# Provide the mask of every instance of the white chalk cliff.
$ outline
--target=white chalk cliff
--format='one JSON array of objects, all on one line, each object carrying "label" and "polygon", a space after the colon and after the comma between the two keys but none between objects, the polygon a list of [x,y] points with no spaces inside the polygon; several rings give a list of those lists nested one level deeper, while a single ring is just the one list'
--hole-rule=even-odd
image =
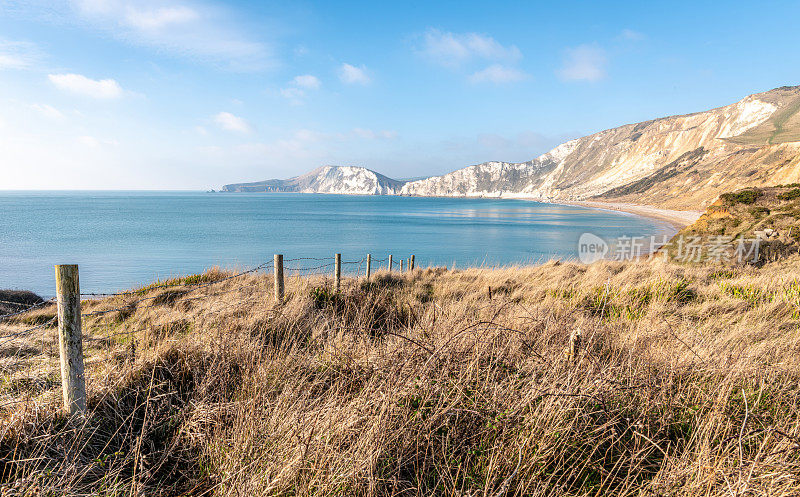
[{"label": "white chalk cliff", "polygon": [[705,112],[657,119],[607,130],[570,141],[535,159],[523,163],[489,162],[460,169],[447,174],[409,182],[397,181],[361,167],[324,167],[295,178],[225,186],[224,191],[290,191],[323,193],[394,194],[421,196],[458,196],[521,197],[546,201],[600,199],[655,205],[671,208],[701,209],[720,193],[748,186],[762,186],[800,181],[800,87],[783,87],[771,91],[749,96],[737,103]]}]

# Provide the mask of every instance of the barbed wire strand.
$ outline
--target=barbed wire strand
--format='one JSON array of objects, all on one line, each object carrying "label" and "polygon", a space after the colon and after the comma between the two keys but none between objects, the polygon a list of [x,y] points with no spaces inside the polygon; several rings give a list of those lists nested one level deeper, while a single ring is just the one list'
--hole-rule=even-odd
[{"label": "barbed wire strand", "polygon": [[[273,267],[274,263],[270,261],[221,279],[200,283],[185,283],[179,282],[168,284],[156,285],[136,290],[111,293],[81,293],[81,296],[98,296],[111,297],[135,295],[167,288],[184,287],[192,288],[181,293],[181,297],[193,292],[259,271]],[[162,294],[141,298],[118,307],[82,313],[81,317],[93,317],[110,313],[151,308],[161,305],[161,303],[155,303],[143,307],[138,305],[143,302],[158,299]],[[17,337],[28,335],[34,331],[48,327],[58,319],[54,317],[46,322],[26,329],[0,335],[0,346]],[[321,271],[335,265],[335,262],[325,264],[312,267],[285,267],[284,270],[294,272],[293,276],[309,276],[323,274],[327,274],[327,271]],[[30,305],[25,309],[12,313],[0,315],[0,321],[27,313],[39,308],[55,303],[56,299],[52,298],[36,304]],[[343,261],[342,265],[357,265],[356,276],[360,278],[362,267],[367,258],[363,258],[356,261]],[[286,262],[331,260],[333,257],[321,258],[304,257],[300,258],[287,259]],[[223,292],[219,292],[190,299],[184,299],[184,301],[208,298],[244,288],[240,287]],[[388,261],[388,257],[373,261],[377,263]],[[1,301],[18,305],[27,305],[15,302]]]},{"label": "barbed wire strand", "polygon": [[0,315],[0,321],[3,321],[9,318],[23,314],[52,303],[55,303],[56,299],[52,298],[37,304],[33,305],[26,309],[19,311],[11,313]]}]

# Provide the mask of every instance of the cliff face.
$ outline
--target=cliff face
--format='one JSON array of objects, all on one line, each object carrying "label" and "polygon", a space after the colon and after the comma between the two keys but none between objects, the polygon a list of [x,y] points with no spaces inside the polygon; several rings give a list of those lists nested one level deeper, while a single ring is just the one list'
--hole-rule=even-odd
[{"label": "cliff face", "polygon": [[701,113],[664,118],[607,130],[563,144],[545,155],[526,163],[487,163],[462,169],[448,174],[406,184],[400,192],[410,195],[494,196],[519,196],[551,201],[597,199],[657,205],[672,208],[699,208],[705,206],[721,193],[742,187],[794,182],[800,179],[800,87],[786,87],[748,97],[735,104]]},{"label": "cliff face", "polygon": [[763,186],[800,181],[800,87],[783,87],[764,93],[752,95],[734,104],[705,112],[657,119],[607,130],[568,142],[533,160],[522,163],[489,162],[464,168],[444,175],[408,182],[393,180],[367,169],[355,167],[324,167],[295,178],[225,186],[224,191],[286,191],[328,193],[395,194],[423,196],[468,196],[521,197],[549,201],[590,199],[645,204],[674,209],[699,209],[705,207],[721,193],[749,186]]},{"label": "cliff face", "polygon": [[338,166],[323,166],[303,175],[284,180],[277,179],[251,183],[242,183],[225,185],[222,190],[228,192],[285,192],[342,194],[383,195],[399,193],[404,182],[392,179],[370,170],[362,167]]}]

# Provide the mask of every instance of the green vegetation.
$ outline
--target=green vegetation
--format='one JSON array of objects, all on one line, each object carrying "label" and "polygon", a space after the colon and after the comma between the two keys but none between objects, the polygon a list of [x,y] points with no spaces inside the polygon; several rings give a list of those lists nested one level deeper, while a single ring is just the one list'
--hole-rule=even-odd
[{"label": "green vegetation", "polygon": [[724,254],[719,260],[739,261],[737,250],[741,251],[742,260],[751,261],[752,257],[744,257],[753,246],[752,242],[756,237],[760,238],[759,247],[759,258],[761,262],[800,253],[800,186],[793,184],[755,189],[750,188],[735,192],[720,195],[720,200],[711,205],[695,224],[681,230],[673,240],[668,249],[673,260],[680,260],[677,244],[681,238],[685,242],[694,239],[699,240],[704,247],[701,261],[714,256],[707,248],[713,245],[722,243],[725,247]]},{"label": "green vegetation", "polygon": [[719,197],[728,204],[754,204],[758,198],[764,194],[758,189],[748,189],[739,192],[723,194]]},{"label": "green vegetation", "polygon": [[319,286],[311,289],[310,296],[314,303],[317,308],[323,308],[327,306],[335,303],[336,299],[336,295],[330,287],[326,286]]},{"label": "green vegetation", "polygon": [[203,273],[192,275],[182,276],[170,278],[163,280],[158,280],[151,284],[135,290],[134,293],[139,294],[145,294],[152,290],[162,287],[180,286],[184,285],[191,286],[210,283],[217,281],[226,277],[226,273],[219,268],[213,268]]},{"label": "green vegetation", "polygon": [[786,192],[782,193],[777,196],[780,200],[793,200],[799,198],[800,198],[800,188],[794,188]]}]

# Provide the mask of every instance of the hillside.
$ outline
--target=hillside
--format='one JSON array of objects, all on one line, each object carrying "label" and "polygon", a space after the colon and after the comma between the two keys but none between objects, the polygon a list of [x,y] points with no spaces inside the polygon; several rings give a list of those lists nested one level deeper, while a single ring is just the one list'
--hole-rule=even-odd
[{"label": "hillside", "polygon": [[[1,323],[0,362],[3,374],[0,404],[0,485],[3,495],[277,495],[427,496],[504,495],[636,496],[653,495],[790,497],[800,494],[800,299],[798,258],[760,268],[601,262],[589,266],[552,262],[536,267],[450,271],[436,267],[402,274],[378,272],[370,284],[348,277],[337,295],[323,276],[288,279],[285,303],[272,301],[272,275],[253,273],[233,275],[217,271],[148,287],[133,293],[84,301],[84,335],[90,415],[68,421],[60,411],[59,351],[52,326],[21,335],[20,329],[53,319],[53,304]],[[580,337],[573,358],[568,353],[571,335]]]},{"label": "hillside", "polygon": [[303,175],[284,180],[276,179],[250,183],[243,183],[224,185],[221,191],[228,192],[283,192],[345,194],[398,194],[404,182],[392,179],[370,170],[362,167],[338,166],[323,166]]},{"label": "hillside", "polygon": [[383,187],[368,188],[366,180],[357,182],[353,188],[341,179],[315,181],[320,170],[296,178],[240,185],[227,185],[225,190],[244,191],[312,191],[324,193],[380,193],[425,196],[477,196],[530,198],[545,201],[589,200],[650,205],[670,209],[693,210],[705,208],[721,193],[751,186],[755,187],[800,181],[800,86],[781,88],[749,96],[734,104],[704,112],[657,119],[607,130],[568,142],[537,158],[523,163],[491,162],[471,166],[443,175],[407,182],[399,182],[383,177],[370,183],[387,185]]},{"label": "hillside", "polygon": [[592,199],[653,205],[676,209],[694,209],[705,207],[721,193],[749,186],[794,182],[800,179],[800,87],[785,87],[748,97],[735,104],[701,113],[663,118],[604,131],[566,143],[529,163],[519,164],[492,163],[473,166],[445,175],[407,184],[402,189],[403,194],[420,195],[438,194],[489,196],[521,196],[546,200],[581,200]]},{"label": "hillside", "polygon": [[[758,239],[759,253],[757,257],[762,262],[800,253],[800,184],[791,184],[772,187],[750,188],[723,194],[715,201],[697,221],[678,232],[671,242],[669,248],[671,255],[675,256],[679,239],[688,240],[694,239],[706,244],[723,242],[727,250],[724,255],[726,259],[734,257],[741,240],[747,241],[747,249],[752,244],[752,240]],[[709,256],[705,253],[703,259]]]}]

